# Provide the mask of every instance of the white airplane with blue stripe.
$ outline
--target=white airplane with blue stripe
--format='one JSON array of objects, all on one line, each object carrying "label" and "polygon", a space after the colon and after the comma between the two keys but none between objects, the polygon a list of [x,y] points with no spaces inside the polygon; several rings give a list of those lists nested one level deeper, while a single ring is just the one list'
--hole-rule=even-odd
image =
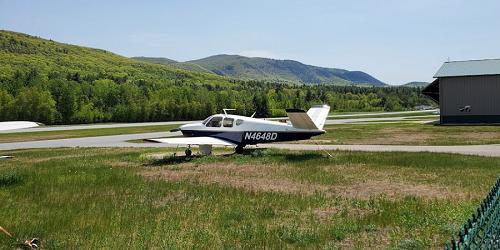
[{"label": "white airplane with blue stripe", "polygon": [[266,143],[301,140],[309,139],[313,136],[320,135],[326,132],[323,128],[330,109],[329,105],[315,105],[306,112],[299,109],[286,109],[289,122],[281,122],[242,116],[237,115],[227,114],[228,109],[224,110],[224,114],[217,114],[206,118],[203,122],[186,124],[170,132],[181,131],[184,137],[178,138],[170,138],[150,139],[149,141],[178,145],[187,145],[188,147],[185,152],[187,156],[191,155],[191,145],[199,145],[203,154],[211,154],[212,145],[231,146],[235,147],[236,153],[242,153],[245,146]]}]

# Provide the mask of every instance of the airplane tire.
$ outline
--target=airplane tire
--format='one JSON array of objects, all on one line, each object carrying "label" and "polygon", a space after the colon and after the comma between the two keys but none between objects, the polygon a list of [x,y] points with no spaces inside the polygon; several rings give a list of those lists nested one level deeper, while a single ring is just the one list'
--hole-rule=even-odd
[{"label": "airplane tire", "polygon": [[189,157],[190,155],[191,157],[192,153],[191,148],[190,150],[189,148],[185,150],[185,155]]},{"label": "airplane tire", "polygon": [[235,148],[235,152],[238,154],[242,154],[243,152],[243,150],[244,146],[240,145],[239,145]]}]

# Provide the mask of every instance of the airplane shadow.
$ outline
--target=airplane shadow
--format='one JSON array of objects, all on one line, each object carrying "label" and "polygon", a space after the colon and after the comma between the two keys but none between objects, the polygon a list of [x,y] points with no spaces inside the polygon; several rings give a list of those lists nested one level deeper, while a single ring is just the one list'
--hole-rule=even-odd
[{"label": "airplane shadow", "polygon": [[173,154],[175,155],[167,155],[162,158],[152,159],[150,159],[146,165],[151,166],[171,165],[173,165],[188,162],[194,159],[204,157],[198,155],[186,156],[184,155],[180,156]]},{"label": "airplane shadow", "polygon": [[280,158],[287,162],[305,162],[313,160],[317,160],[319,158],[323,158],[327,157],[323,154],[318,152],[311,152],[296,154],[288,152],[270,151],[264,148],[245,148],[242,154],[238,154],[234,152],[230,153],[225,153],[213,155],[203,155],[197,154],[189,156],[173,154],[167,155],[161,158],[156,158],[150,159],[146,165],[151,166],[172,165],[190,162],[194,160],[203,158],[208,157],[218,157],[225,158],[242,156],[245,157],[260,157],[271,156]]},{"label": "airplane shadow", "polygon": [[171,165],[179,164],[193,161],[194,160],[203,158],[208,157],[230,157],[236,154],[237,153],[224,153],[226,154],[209,155],[205,155],[195,154],[190,156],[182,155],[178,155],[174,154],[166,155],[162,158],[158,158],[150,159],[146,165],[152,166]]}]

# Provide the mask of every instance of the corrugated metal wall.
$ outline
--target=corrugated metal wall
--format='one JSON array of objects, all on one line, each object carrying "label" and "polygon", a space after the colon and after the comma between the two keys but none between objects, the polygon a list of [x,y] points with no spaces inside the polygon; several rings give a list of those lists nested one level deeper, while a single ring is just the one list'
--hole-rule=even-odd
[{"label": "corrugated metal wall", "polygon": [[[477,76],[455,77],[447,77],[439,79],[440,83],[440,112],[442,116],[466,116],[489,115],[500,115],[500,75],[496,75],[492,76]],[[470,111],[459,111],[466,106],[470,106],[471,107]]]}]

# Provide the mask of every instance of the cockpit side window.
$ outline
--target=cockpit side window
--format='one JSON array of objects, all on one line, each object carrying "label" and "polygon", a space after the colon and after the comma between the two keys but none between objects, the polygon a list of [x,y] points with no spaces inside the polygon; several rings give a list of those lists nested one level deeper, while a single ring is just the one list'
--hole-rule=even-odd
[{"label": "cockpit side window", "polygon": [[209,122],[208,122],[206,126],[209,127],[220,127],[222,123],[222,117],[218,116],[213,117]]},{"label": "cockpit side window", "polygon": [[228,117],[224,118],[223,123],[223,127],[233,127],[233,125],[234,119],[232,118],[226,118]]},{"label": "cockpit side window", "polygon": [[237,126],[241,125],[244,121],[241,119],[237,119],[235,123]]}]

